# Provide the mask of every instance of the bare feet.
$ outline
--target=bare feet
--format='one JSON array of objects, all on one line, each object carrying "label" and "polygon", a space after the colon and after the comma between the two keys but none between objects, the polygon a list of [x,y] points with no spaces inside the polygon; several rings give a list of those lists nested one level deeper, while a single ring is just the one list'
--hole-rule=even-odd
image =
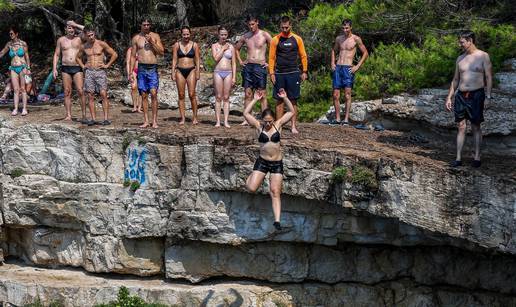
[{"label": "bare feet", "polygon": [[226,124],[225,122],[224,127],[229,128],[230,128],[230,126],[227,122]]},{"label": "bare feet", "polygon": [[138,109],[137,111],[138,113],[142,113],[144,112],[140,109]]},{"label": "bare feet", "polygon": [[139,110],[134,109],[133,108],[131,112],[134,113],[138,111]]},{"label": "bare feet", "polygon": [[72,119],[72,117],[71,116],[67,116],[62,120],[67,121],[71,121]]},{"label": "bare feet", "polygon": [[185,123],[185,119],[182,119],[179,123],[179,125],[184,125]]},{"label": "bare feet", "polygon": [[152,128],[157,129],[159,127],[157,123],[155,122],[153,122],[152,127]]},{"label": "bare feet", "polygon": [[146,128],[149,127],[149,123],[147,122],[146,122],[138,127],[142,128]]},{"label": "bare feet", "polygon": [[199,123],[197,119],[193,119],[192,122],[193,125],[197,125]]},{"label": "bare feet", "polygon": [[216,127],[220,127],[220,123],[216,123],[215,126]]},{"label": "bare feet", "polygon": [[293,127],[291,130],[292,134],[297,134],[300,132],[295,128]]},{"label": "bare feet", "polygon": [[240,125],[242,126],[246,126],[249,125],[247,121],[244,120]]},{"label": "bare feet", "polygon": [[25,109],[23,109],[21,114],[22,116],[26,116],[28,113],[29,112]]},{"label": "bare feet", "polygon": [[11,116],[15,116],[19,113],[18,112],[16,109],[12,111]]}]

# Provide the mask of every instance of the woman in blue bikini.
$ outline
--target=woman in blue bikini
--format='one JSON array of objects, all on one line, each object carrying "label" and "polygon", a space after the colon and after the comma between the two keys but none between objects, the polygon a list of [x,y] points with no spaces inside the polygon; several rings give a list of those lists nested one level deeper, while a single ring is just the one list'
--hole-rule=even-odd
[{"label": "woman in blue bikini", "polygon": [[216,65],[213,76],[216,99],[215,102],[215,106],[216,122],[215,127],[220,127],[221,101],[223,105],[224,115],[224,126],[227,128],[231,128],[228,122],[229,110],[229,97],[231,88],[236,84],[236,59],[234,46],[227,41],[228,35],[228,30],[222,26],[218,28],[219,41],[212,45],[212,55],[216,63]]},{"label": "woman in blue bikini", "polygon": [[12,116],[16,116],[18,113],[19,98],[21,93],[22,97],[23,107],[21,115],[24,116],[28,114],[27,109],[27,96],[25,82],[26,84],[26,75],[30,80],[30,61],[28,51],[28,47],[26,43],[18,38],[19,31],[13,26],[9,29],[9,34],[11,39],[0,52],[0,57],[1,59],[7,52],[11,58],[11,65],[9,66],[12,88],[13,86],[14,100],[14,109],[11,114]]}]

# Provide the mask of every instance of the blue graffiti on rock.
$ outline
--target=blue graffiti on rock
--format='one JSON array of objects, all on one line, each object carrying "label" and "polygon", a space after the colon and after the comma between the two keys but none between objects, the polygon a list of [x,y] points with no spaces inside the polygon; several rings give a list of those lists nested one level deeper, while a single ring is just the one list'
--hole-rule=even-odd
[{"label": "blue graffiti on rock", "polygon": [[127,160],[126,167],[124,173],[124,180],[137,181],[142,185],[146,183],[146,166],[147,152],[146,148],[138,146],[131,147],[127,149]]}]

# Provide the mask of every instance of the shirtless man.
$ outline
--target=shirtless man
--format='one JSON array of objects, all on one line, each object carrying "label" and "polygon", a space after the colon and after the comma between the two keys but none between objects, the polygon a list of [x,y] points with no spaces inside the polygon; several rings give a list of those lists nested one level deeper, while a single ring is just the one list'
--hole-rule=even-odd
[{"label": "shirtless man", "polygon": [[72,82],[75,86],[81,103],[82,116],[81,123],[85,124],[87,123],[86,114],[86,103],[83,91],[83,72],[76,60],[77,56],[82,44],[81,38],[77,36],[76,29],[83,30],[84,26],[78,24],[71,20],[67,21],[65,29],[66,35],[58,38],[53,58],[53,78],[56,79],[58,75],[57,67],[60,59],[61,61],[61,69],[64,94],[64,101],[66,116],[64,119],[68,121],[72,119],[71,111],[72,107],[71,97],[72,91]]},{"label": "shirtless man", "polygon": [[[107,96],[107,77],[105,69],[109,68],[116,60],[118,56],[117,54],[106,42],[96,39],[95,31],[89,27],[85,27],[84,31],[86,35],[86,42],[77,54],[77,62],[85,72],[85,82],[84,91],[88,94],[90,114],[92,119],[88,123],[89,126],[96,124],[96,117],[94,97],[94,93],[99,93],[103,102],[104,121],[99,123],[103,125],[110,125],[111,123],[108,118],[109,116],[109,102]],[[83,63],[82,58],[83,52],[86,54],[87,60],[86,64]],[[109,63],[104,63],[105,54],[109,55]]]},{"label": "shirtless man", "polygon": [[[351,96],[354,80],[354,74],[362,65],[368,57],[368,52],[360,37],[352,33],[352,21],[348,19],[345,19],[342,24],[343,34],[338,36],[331,51],[331,63],[333,90],[333,99],[336,117],[336,119],[329,124],[341,124],[340,117],[340,98],[341,90],[344,88],[346,104],[344,121],[341,123],[344,125],[349,125],[349,116],[351,105]],[[357,47],[360,49],[362,55],[357,65],[353,65],[353,60],[355,56]],[[336,63],[336,53],[338,53],[338,59]]]},{"label": "shirtless man", "polygon": [[[158,128],[157,120],[158,102],[157,92],[159,87],[159,77],[157,69],[157,55],[164,55],[164,47],[158,34],[150,31],[151,25],[149,19],[144,18],[141,23],[141,32],[133,37],[132,41],[131,58],[131,71],[135,70],[136,56],[138,54],[137,80],[138,88],[143,106],[144,122],[140,127],[145,128],[149,126],[148,111],[148,94],[150,93],[151,97],[153,118],[152,119],[152,128]],[[133,77],[131,74],[131,81]]]},{"label": "shirtless man", "polygon": [[[270,34],[265,31],[259,29],[259,23],[257,18],[253,16],[249,16],[247,19],[247,24],[250,30],[242,36],[235,46],[237,59],[242,67],[242,75],[243,85],[245,92],[244,109],[250,102],[253,99],[254,91],[261,93],[262,98],[260,101],[262,111],[267,108],[266,88],[267,78],[267,63],[266,58],[267,44],[270,44],[272,38]],[[242,60],[240,54],[240,50],[244,44],[247,46],[247,57],[245,61]],[[241,125],[247,125],[245,118]]]},{"label": "shirtless man", "polygon": [[[457,145],[456,160],[451,162],[451,167],[458,167],[462,165],[461,154],[465,139],[466,133],[466,120],[470,121],[473,134],[475,151],[472,166],[477,168],[481,166],[480,156],[481,132],[480,124],[484,121],[483,113],[485,101],[489,102],[491,98],[492,84],[492,65],[489,56],[486,52],[479,50],[475,45],[475,34],[470,31],[465,31],[459,35],[459,44],[464,52],[456,61],[455,73],[450,87],[445,106],[448,111],[454,110],[455,120],[458,124]],[[454,102],[451,101],[454,95]]]}]

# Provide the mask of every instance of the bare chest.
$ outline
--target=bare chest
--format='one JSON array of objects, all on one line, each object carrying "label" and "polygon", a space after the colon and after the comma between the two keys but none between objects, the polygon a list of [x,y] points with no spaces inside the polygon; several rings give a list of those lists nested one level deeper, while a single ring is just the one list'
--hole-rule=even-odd
[{"label": "bare chest", "polygon": [[483,73],[484,71],[483,65],[483,61],[477,57],[471,56],[467,56],[462,60],[458,63],[459,72],[462,73],[472,72],[477,73]]},{"label": "bare chest", "polygon": [[93,44],[92,46],[87,46],[84,51],[89,56],[99,56],[103,54],[103,48],[97,44]]},{"label": "bare chest", "polygon": [[61,48],[63,51],[74,50],[80,49],[79,48],[81,43],[76,40],[70,40],[66,39],[61,42]]},{"label": "bare chest", "polygon": [[246,44],[249,49],[260,49],[265,48],[266,44],[266,40],[264,36],[262,35],[255,35],[245,40]]},{"label": "bare chest", "polygon": [[351,38],[348,38],[344,40],[340,43],[340,50],[347,51],[352,51],[356,49],[356,44],[357,46],[355,39]]}]

